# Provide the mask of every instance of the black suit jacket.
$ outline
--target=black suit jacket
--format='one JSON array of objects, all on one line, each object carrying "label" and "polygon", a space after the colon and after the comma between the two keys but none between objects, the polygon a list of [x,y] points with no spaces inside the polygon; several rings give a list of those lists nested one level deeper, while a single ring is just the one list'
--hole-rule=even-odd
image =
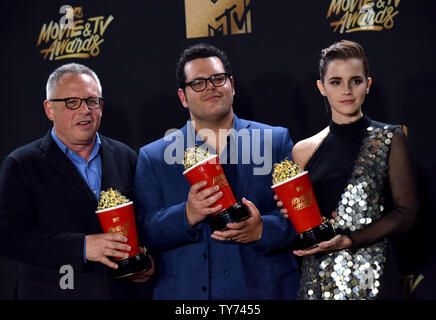
[{"label": "black suit jacket", "polygon": [[[96,215],[97,200],[88,186],[72,163],[60,149],[52,138],[49,131],[45,137],[17,149],[10,154],[3,162],[0,173],[0,255],[23,262],[18,272],[17,299],[90,299],[135,298],[136,290],[134,284],[127,280],[115,280],[107,281],[107,267],[102,264],[83,260],[84,236],[90,234],[103,233]],[[101,136],[101,147],[102,175],[101,190],[113,187],[132,200],[132,184],[137,158],[136,153],[123,143]],[[74,267],[74,289],[61,290],[59,282],[62,276],[60,267],[68,264]]]}]

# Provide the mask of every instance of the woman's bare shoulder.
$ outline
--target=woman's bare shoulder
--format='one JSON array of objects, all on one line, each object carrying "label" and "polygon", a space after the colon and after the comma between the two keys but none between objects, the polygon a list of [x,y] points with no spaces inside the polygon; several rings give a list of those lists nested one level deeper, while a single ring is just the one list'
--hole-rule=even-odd
[{"label": "woman's bare shoulder", "polygon": [[314,135],[306,139],[302,140],[295,144],[293,148],[292,153],[293,161],[298,164],[303,169],[307,162],[320,144],[322,142],[329,132],[329,127],[326,128]]}]

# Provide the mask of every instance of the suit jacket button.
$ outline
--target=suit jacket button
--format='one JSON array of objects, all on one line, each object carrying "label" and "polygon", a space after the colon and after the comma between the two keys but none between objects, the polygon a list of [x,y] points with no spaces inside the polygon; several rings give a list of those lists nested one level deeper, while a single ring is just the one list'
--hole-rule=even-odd
[{"label": "suit jacket button", "polygon": [[204,259],[207,259],[207,255],[208,254],[204,253],[202,255]]},{"label": "suit jacket button", "polygon": [[205,292],[207,291],[207,287],[203,285],[201,288],[202,291]]}]

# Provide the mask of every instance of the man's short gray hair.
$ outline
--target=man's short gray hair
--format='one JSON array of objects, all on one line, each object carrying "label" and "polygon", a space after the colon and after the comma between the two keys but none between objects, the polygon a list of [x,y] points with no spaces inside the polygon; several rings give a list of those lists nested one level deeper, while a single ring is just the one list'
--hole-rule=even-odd
[{"label": "man's short gray hair", "polygon": [[95,72],[88,67],[81,64],[75,63],[69,63],[59,67],[51,73],[47,81],[46,88],[46,98],[51,100],[54,91],[57,87],[59,80],[65,75],[70,73],[77,74],[86,74],[93,78],[97,85],[99,90],[100,96],[102,95],[102,87],[100,83],[99,79]]}]

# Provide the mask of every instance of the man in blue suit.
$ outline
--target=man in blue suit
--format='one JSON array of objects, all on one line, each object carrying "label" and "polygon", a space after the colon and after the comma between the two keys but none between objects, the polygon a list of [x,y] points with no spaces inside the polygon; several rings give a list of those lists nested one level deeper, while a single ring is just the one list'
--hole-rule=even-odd
[{"label": "man in blue suit", "polygon": [[[233,112],[234,80],[229,62],[224,52],[210,45],[199,44],[186,49],[181,56],[176,70],[179,84],[178,95],[183,106],[189,110],[190,120],[182,129],[173,131],[164,137],[141,148],[134,180],[134,197],[137,208],[139,232],[157,260],[157,276],[153,292],[153,299],[295,299],[299,280],[297,264],[290,248],[295,232],[288,220],[284,219],[277,209],[270,186],[272,182],[271,172],[272,164],[291,157],[292,142],[288,130],[238,118]],[[227,231],[212,231],[209,224],[210,215],[226,208],[213,204],[223,195],[218,187],[205,187],[207,182],[200,182],[191,186],[183,174],[183,153],[186,148],[195,145],[204,145],[217,154],[236,199],[242,200],[252,215],[247,219],[238,223],[229,223]]]}]

